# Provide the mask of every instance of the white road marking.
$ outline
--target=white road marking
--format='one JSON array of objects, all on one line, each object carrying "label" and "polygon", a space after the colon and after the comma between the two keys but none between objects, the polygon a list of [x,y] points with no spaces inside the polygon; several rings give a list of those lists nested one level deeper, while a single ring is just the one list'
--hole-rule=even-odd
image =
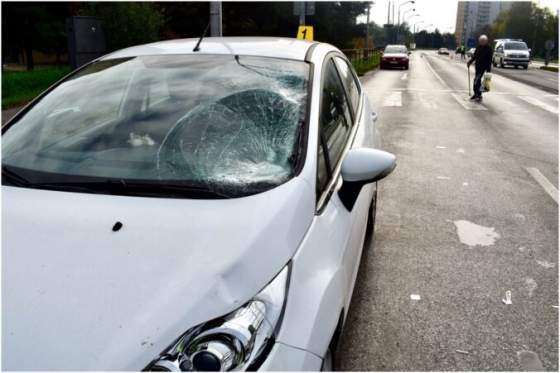
[{"label": "white road marking", "polygon": [[468,182],[463,182],[462,185],[464,186],[468,186],[469,185]]},{"label": "white road marking", "polygon": [[389,106],[398,107],[402,106],[402,92],[398,91],[397,92],[393,92],[387,97],[385,99],[383,103],[383,106]]},{"label": "white road marking", "polygon": [[421,296],[417,294],[411,294],[410,297],[411,300],[420,300],[421,298]]},{"label": "white road marking", "polygon": [[435,147],[438,149],[445,149],[448,147],[444,146],[439,146],[439,145]]},{"label": "white road marking", "polygon": [[408,77],[408,73],[404,73],[401,78],[401,80],[406,80]]},{"label": "white road marking", "polygon": [[557,105],[556,107],[545,103],[541,101],[534,97],[528,96],[516,96],[519,98],[524,101],[529,103],[540,108],[550,112],[554,114],[558,114],[559,113]]},{"label": "white road marking", "polygon": [[447,176],[437,176],[436,178],[440,180],[450,180],[451,178]]},{"label": "white road marking", "polygon": [[512,304],[511,295],[511,291],[507,290],[505,294],[506,295],[505,299],[502,299],[503,303],[507,305],[511,305]]},{"label": "white road marking", "polygon": [[427,59],[425,59],[426,62],[429,69],[436,78],[441,83],[443,87],[447,89],[451,89],[449,86],[440,76],[432,67],[430,63],[429,63]]},{"label": "white road marking", "polygon": [[479,103],[471,102],[472,101],[467,101],[462,97],[459,95],[455,93],[451,93],[451,96],[462,106],[467,110],[478,111],[486,111],[487,109],[486,107]]},{"label": "white road marking", "polygon": [[558,191],[550,181],[536,168],[526,168],[527,172],[533,177],[558,205]]},{"label": "white road marking", "polygon": [[465,153],[465,152],[464,148],[459,148],[455,151],[458,153]]}]

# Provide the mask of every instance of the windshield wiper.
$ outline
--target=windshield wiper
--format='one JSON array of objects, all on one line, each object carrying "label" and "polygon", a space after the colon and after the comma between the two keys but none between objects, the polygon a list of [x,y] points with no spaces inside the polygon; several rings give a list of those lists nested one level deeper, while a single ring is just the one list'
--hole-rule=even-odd
[{"label": "windshield wiper", "polygon": [[31,183],[24,177],[17,173],[13,171],[8,169],[6,166],[2,166],[2,180],[3,184],[6,181],[10,184],[14,186],[27,187],[31,185]]}]

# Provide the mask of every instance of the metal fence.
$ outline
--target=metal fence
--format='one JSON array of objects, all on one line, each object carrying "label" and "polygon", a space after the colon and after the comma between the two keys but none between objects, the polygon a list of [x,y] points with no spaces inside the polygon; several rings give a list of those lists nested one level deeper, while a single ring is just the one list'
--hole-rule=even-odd
[{"label": "metal fence", "polygon": [[355,65],[359,63],[374,63],[379,60],[380,54],[381,53],[379,50],[371,49],[343,49],[342,51],[352,63]]}]

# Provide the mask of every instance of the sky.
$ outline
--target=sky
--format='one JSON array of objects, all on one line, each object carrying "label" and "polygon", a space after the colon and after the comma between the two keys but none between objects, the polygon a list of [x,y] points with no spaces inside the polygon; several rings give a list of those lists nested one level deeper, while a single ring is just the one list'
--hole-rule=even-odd
[{"label": "sky", "polygon": [[[406,4],[401,7],[401,20],[406,11],[406,19],[415,13],[411,11],[407,12],[410,9],[415,9],[419,16],[410,18],[408,23],[413,24],[422,20],[426,24],[433,24],[442,32],[454,32],[458,0],[415,0],[415,4]],[[370,19],[380,25],[387,23],[387,13],[389,0],[374,0],[375,4],[371,6],[370,15]],[[533,1],[544,7],[548,7],[555,12],[560,8],[560,1],[556,0],[535,0]],[[398,15],[398,5],[406,2],[408,0],[395,0],[395,22]],[[358,22],[365,22],[367,17],[363,16],[358,18]],[[419,24],[417,28],[422,28]]]}]

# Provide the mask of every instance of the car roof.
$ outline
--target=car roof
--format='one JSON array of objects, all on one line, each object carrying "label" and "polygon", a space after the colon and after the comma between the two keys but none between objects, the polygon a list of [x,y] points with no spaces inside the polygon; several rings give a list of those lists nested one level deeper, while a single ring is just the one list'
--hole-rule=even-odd
[{"label": "car roof", "polygon": [[139,56],[145,55],[202,54],[245,55],[304,60],[310,47],[317,42],[289,38],[271,37],[205,37],[201,42],[199,51],[193,53],[193,49],[200,38],[179,39],[163,41],[131,47],[119,50],[102,57],[101,60]]}]

